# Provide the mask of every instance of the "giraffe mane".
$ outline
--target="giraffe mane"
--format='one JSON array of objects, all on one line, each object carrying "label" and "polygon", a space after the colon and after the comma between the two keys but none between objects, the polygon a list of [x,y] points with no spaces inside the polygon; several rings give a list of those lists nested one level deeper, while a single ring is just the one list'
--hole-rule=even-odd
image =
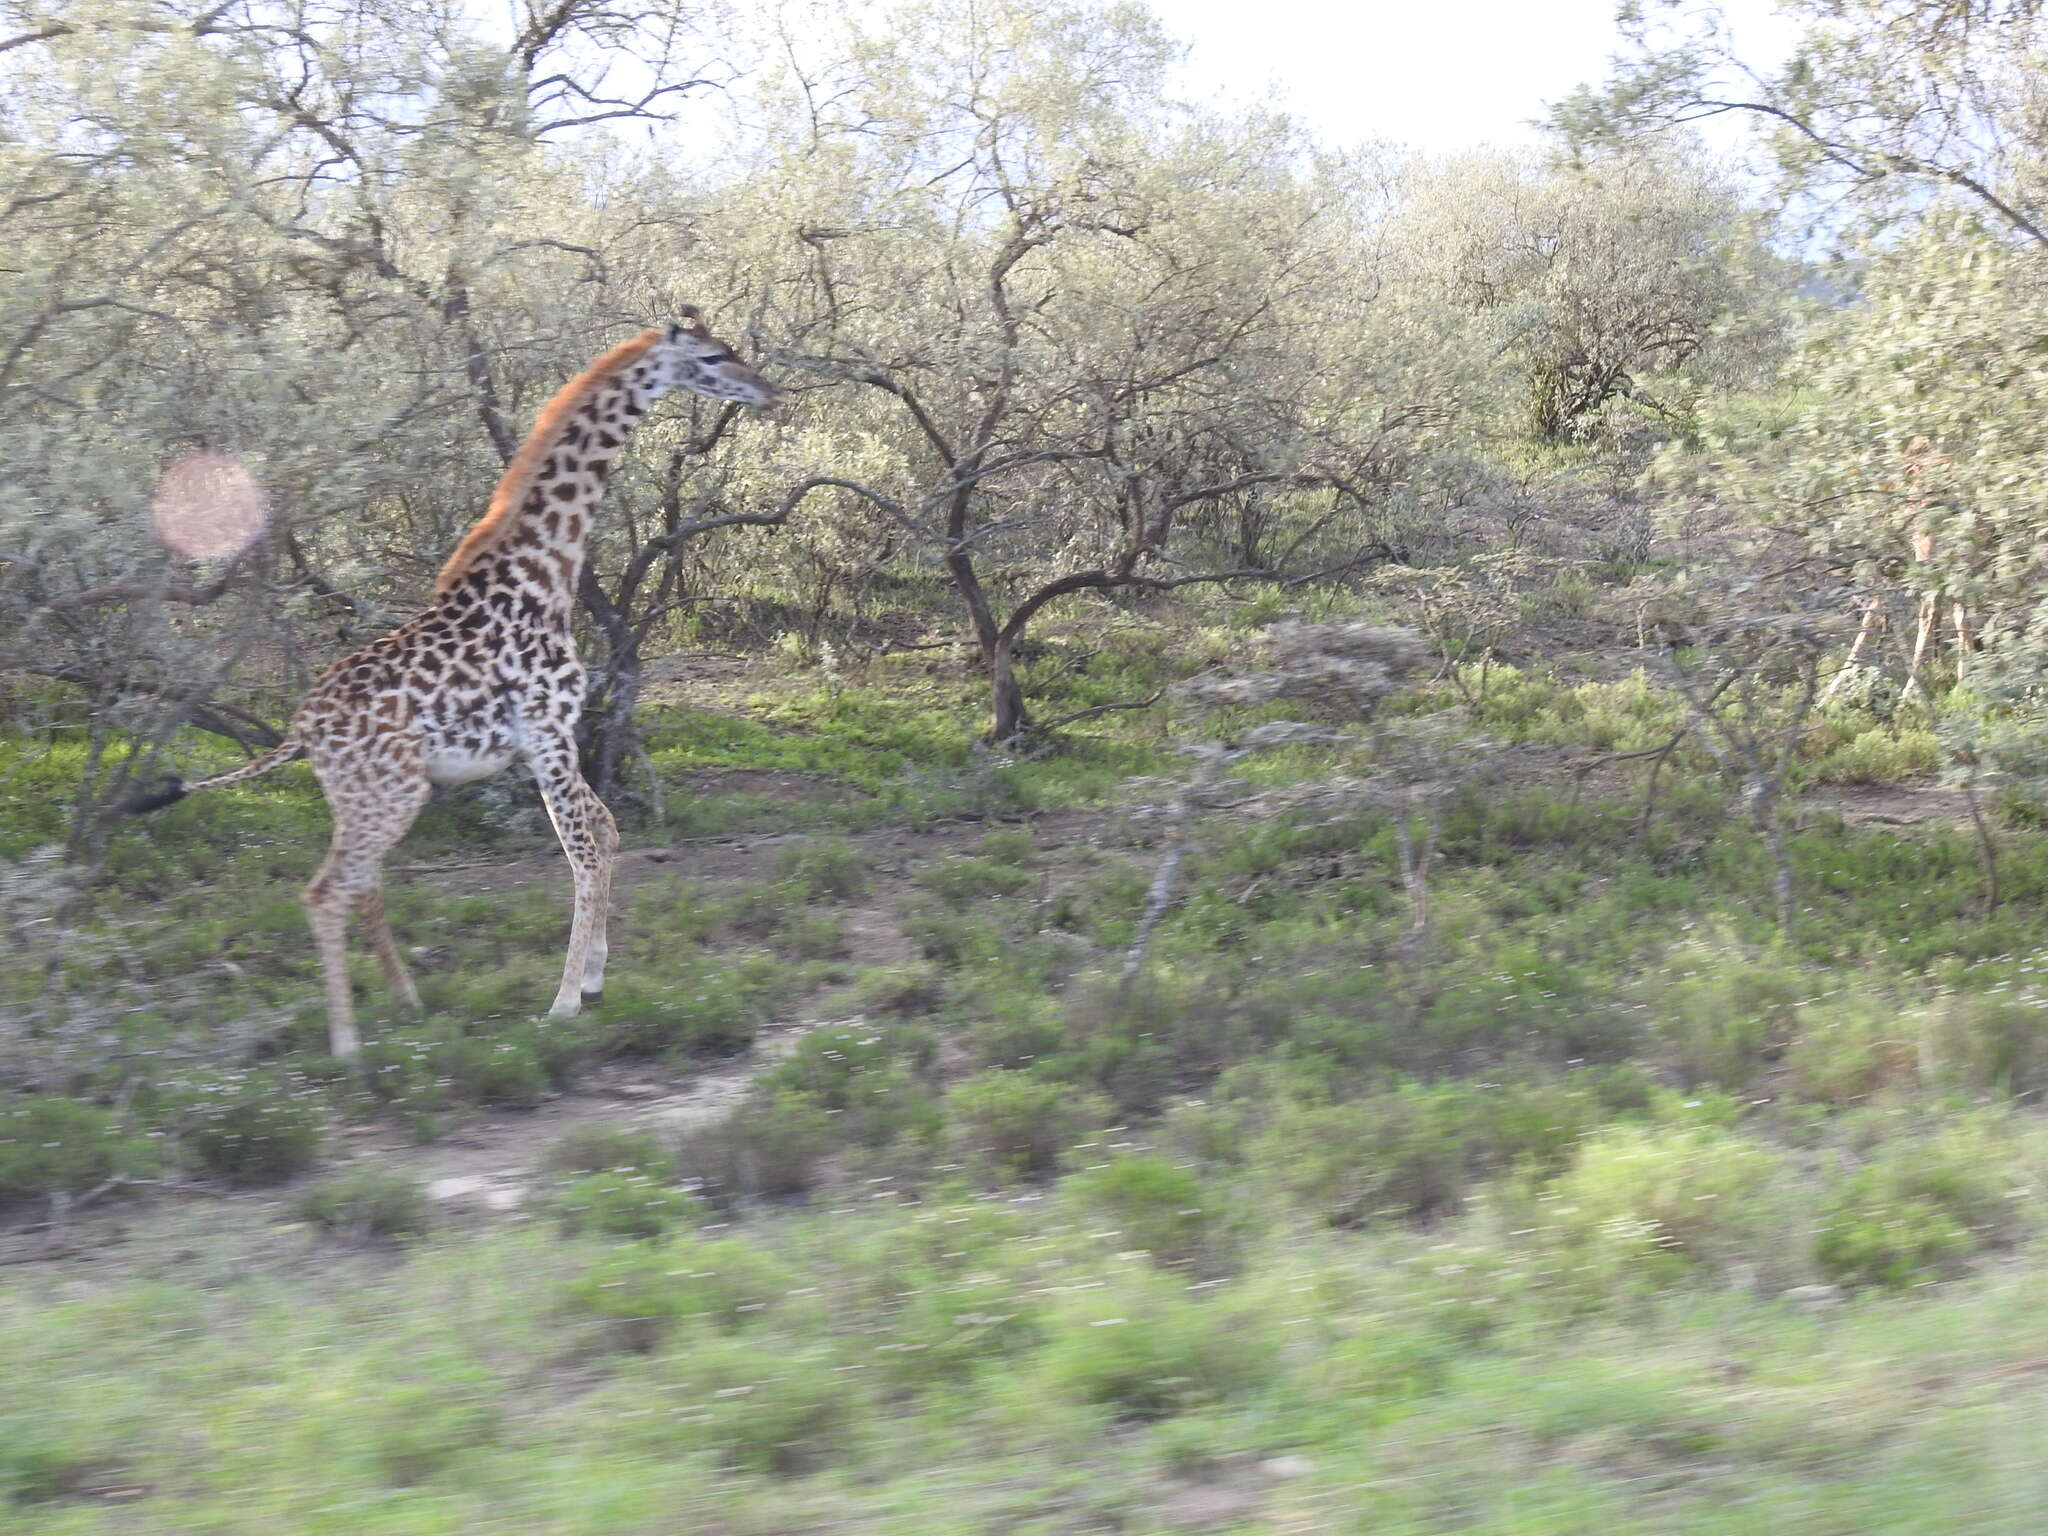
[{"label": "giraffe mane", "polygon": [[469,529],[440,570],[435,582],[435,594],[445,593],[479,557],[495,546],[516,516],[546,454],[555,445],[572,413],[604,382],[651,349],[664,336],[661,328],[650,328],[602,354],[566,384],[544,405],[523,445],[507,467],[494,492],[486,513]]}]

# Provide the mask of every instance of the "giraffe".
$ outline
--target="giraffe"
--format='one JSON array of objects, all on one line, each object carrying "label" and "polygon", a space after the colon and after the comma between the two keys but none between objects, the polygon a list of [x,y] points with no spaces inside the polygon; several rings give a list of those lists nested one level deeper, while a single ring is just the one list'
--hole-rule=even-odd
[{"label": "giraffe", "polygon": [[363,923],[390,990],[411,1010],[421,1002],[384,916],[381,862],[410,826],[436,786],[474,781],[523,761],[535,778],[574,877],[574,914],[562,979],[549,1013],[567,1017],[600,997],[607,953],[606,917],[617,832],[612,815],[580,775],[574,732],[586,689],[570,626],[587,538],[616,452],[650,405],[671,388],[758,407],[772,405],[780,393],[710,332],[696,309],[682,308],[678,322],[649,329],[600,356],[552,397],[503,475],[484,516],[472,526],[438,573],[431,606],[399,628],[334,663],[307,692],[282,742],[239,768],[188,785],[171,776],[122,807],[133,814],[157,809],[193,792],[246,781],[304,754],[334,818],[331,847],[303,895],[324,979],[331,1051],[344,1060],[360,1052],[345,957],[345,929],[351,910]]},{"label": "giraffe", "polygon": [[[1935,452],[1932,442],[1924,436],[1914,438],[1907,449],[1901,477],[1911,488],[1907,501],[1914,513],[1910,532],[1913,560],[1922,567],[1931,566],[1934,556],[1934,537],[1922,517],[1941,491],[1928,485],[1929,472],[1947,471],[1953,464],[1948,455]],[[1919,601],[1915,639],[1908,665],[1908,678],[1902,698],[1922,693],[1919,675],[1937,627],[1945,594],[1939,583],[1925,589]],[[1952,620],[1957,640],[1957,681],[1963,681],[1969,655],[1977,648],[1964,602],[1957,598],[1950,602]]]},{"label": "giraffe", "polygon": [[[1898,480],[1884,483],[1884,490],[1902,490],[1908,514],[1906,532],[1913,563],[1924,568],[1933,564],[1934,538],[1923,517],[1940,492],[1928,485],[1929,472],[1946,470],[1952,462],[1947,455],[1936,452],[1930,439],[1918,435],[1907,444]],[[1917,607],[1916,630],[1901,701],[1923,694],[1919,677],[1937,629],[1945,593],[1938,584],[1923,591]],[[1868,643],[1885,624],[1883,598],[1872,594],[1863,600],[1861,621],[1843,666],[1823,697],[1831,699],[1853,673]],[[1960,682],[1970,654],[1979,648],[1963,600],[1951,601],[1951,617],[1957,640],[1957,675]]]}]

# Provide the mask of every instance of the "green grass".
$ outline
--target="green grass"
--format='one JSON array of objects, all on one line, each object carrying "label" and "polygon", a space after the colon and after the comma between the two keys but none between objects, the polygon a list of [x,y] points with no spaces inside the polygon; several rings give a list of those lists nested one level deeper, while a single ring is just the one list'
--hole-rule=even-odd
[{"label": "green grass", "polygon": [[[624,1246],[547,1229],[424,1239],[400,1262],[308,1282],[253,1272],[217,1291],[164,1282],[69,1299],[0,1295],[0,1346],[14,1366],[0,1392],[0,1472],[16,1518],[40,1530],[641,1530],[678,1518],[756,1530],[825,1516],[839,1529],[973,1531],[1013,1519],[1166,1521],[1193,1467],[1241,1481],[1264,1517],[1342,1504],[1372,1487],[1376,1530],[1570,1532],[1587,1517],[1629,1531],[2025,1532],[2037,1518],[2033,1431],[2048,1391],[2029,1368],[2048,1347],[2042,1280],[2014,1270],[1910,1295],[1823,1307],[1715,1288],[1645,1294],[1629,1313],[1560,1326],[1551,1296],[1502,1243],[1465,1228],[1364,1242],[1341,1234],[1264,1233],[1232,1278],[1193,1289],[1095,1242],[1052,1210],[958,1201],[762,1222],[746,1238],[679,1236]],[[1247,1457],[1302,1457],[1307,1475],[1285,1482],[1252,1474]]]},{"label": "green grass", "polygon": [[[105,880],[68,902],[22,854],[62,829],[47,807],[12,825],[6,908],[28,940],[0,958],[0,999],[22,1019],[0,1061],[0,1199],[22,1220],[120,1176],[287,1189],[149,1209],[139,1250],[0,1274],[0,1528],[59,1532],[988,1531],[1349,1529],[1439,1535],[2030,1532],[2037,1527],[2048,1327],[2048,1029],[2048,844],[2007,832],[1995,912],[1967,828],[1863,828],[1794,805],[1786,823],[1800,909],[1789,941],[1774,929],[1765,852],[1692,753],[1673,761],[1647,820],[1636,781],[1574,795],[1567,778],[1473,787],[1442,800],[1427,934],[1415,938],[1386,814],[1212,815],[1195,827],[1183,890],[1133,984],[1117,974],[1161,850],[1116,819],[1001,827],[906,868],[891,839],[938,816],[1129,804],[1125,779],[1183,772],[1158,716],[1101,715],[1045,755],[1004,760],[975,745],[980,702],[970,686],[883,664],[850,685],[789,684],[728,709],[671,709],[650,722],[673,816],[628,841],[753,830],[783,834],[744,880],[657,877],[621,893],[606,1000],[575,1021],[544,1022],[569,916],[561,885],[458,895],[430,877],[393,885],[401,942],[431,947],[424,1020],[398,1017],[360,956],[371,1076],[361,1084],[329,1063],[295,889],[317,854],[325,818],[296,770],[118,834]],[[381,1118],[429,1141],[482,1114],[518,1115],[610,1059],[678,1072],[746,1056],[764,1024],[831,1019],[764,1062],[730,1114],[663,1132],[592,1126],[553,1148],[525,1223],[427,1222],[416,1185],[370,1168],[320,1176],[350,1122]],[[1592,683],[1496,667],[1476,728],[1538,750],[1635,751],[1672,729],[1670,702],[1642,676]],[[1232,642],[1223,624],[1175,658],[1163,639],[1097,658],[1052,649],[1031,664],[1050,713],[1133,696]],[[1817,730],[1799,770],[1806,783],[1898,783],[1921,771],[1925,733],[1847,712]],[[467,792],[438,803],[407,848],[421,857],[548,848],[500,799]],[[1253,788],[1361,768],[1318,748],[1254,759]],[[678,793],[733,768],[799,776],[817,792]],[[61,789],[60,754],[9,742],[36,795]],[[869,965],[847,946],[892,924],[904,945]]]}]

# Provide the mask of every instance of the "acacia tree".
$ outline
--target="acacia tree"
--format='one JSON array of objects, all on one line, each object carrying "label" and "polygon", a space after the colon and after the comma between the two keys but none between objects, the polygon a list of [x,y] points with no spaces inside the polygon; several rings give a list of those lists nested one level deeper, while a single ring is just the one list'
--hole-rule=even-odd
[{"label": "acacia tree", "polygon": [[1315,159],[1275,121],[1203,122],[1168,107],[1160,80],[1168,49],[1151,21],[1118,9],[941,1],[905,6],[874,30],[854,29],[843,74],[803,78],[784,103],[779,156],[758,195],[808,210],[792,241],[794,363],[829,382],[842,488],[945,576],[990,685],[992,740],[1010,740],[1032,722],[1016,655],[1033,623],[1072,595],[1151,592],[1248,578],[1294,580],[1387,557],[1368,515],[1379,497],[1439,441],[1459,403],[1454,347],[1421,366],[1423,325],[1379,301],[1363,242],[1373,189],[1357,167]]},{"label": "acacia tree", "polygon": [[1705,389],[1751,376],[1771,357],[1781,327],[1782,263],[1768,252],[1731,186],[1690,157],[1636,150],[1597,156],[1577,165],[1546,165],[1516,155],[1478,154],[1410,169],[1392,232],[1414,282],[1438,290],[1522,376],[1528,432],[1552,443],[1584,432],[1606,406],[1626,398],[1651,417],[1682,420]]},{"label": "acacia tree", "polygon": [[1624,46],[1609,80],[1574,93],[1553,110],[1552,125],[1569,144],[1583,147],[1632,142],[1714,118],[1744,118],[1763,131],[1787,194],[1812,194],[1809,211],[1818,223],[1834,223],[1829,204],[1841,199],[1867,229],[1915,218],[1932,193],[1953,197],[2011,235],[2034,246],[2048,246],[2048,164],[2041,155],[2042,53],[2048,42],[2048,18],[2036,0],[1782,0],[1776,9],[1800,26],[1797,44],[1775,68],[1747,59],[1718,0],[1624,0],[1616,7]]}]

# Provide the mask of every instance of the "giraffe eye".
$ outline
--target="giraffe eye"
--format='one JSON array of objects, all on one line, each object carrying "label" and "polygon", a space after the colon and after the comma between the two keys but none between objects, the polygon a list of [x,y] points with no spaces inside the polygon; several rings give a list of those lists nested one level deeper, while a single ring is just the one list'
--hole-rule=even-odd
[{"label": "giraffe eye", "polygon": [[734,354],[728,351],[722,351],[711,354],[699,356],[698,362],[706,364],[719,364],[734,361]]}]

